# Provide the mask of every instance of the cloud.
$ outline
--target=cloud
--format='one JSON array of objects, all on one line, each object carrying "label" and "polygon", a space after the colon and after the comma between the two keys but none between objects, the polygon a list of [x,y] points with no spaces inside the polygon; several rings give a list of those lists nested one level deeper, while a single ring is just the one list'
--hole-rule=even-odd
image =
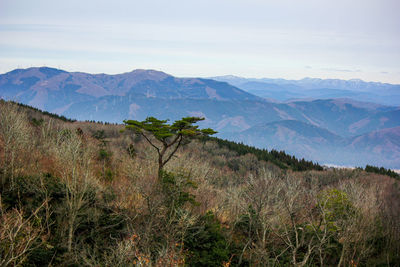
[{"label": "cloud", "polygon": [[359,69],[351,70],[353,69],[348,69],[332,68],[322,68],[319,70],[334,72],[338,72],[355,73],[359,73],[363,71]]}]

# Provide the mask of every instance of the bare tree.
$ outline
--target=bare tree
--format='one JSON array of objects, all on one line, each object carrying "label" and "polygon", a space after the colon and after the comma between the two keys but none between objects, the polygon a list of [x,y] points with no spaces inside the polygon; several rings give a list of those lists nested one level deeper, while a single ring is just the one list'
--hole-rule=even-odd
[{"label": "bare tree", "polygon": [[338,230],[338,241],[342,244],[342,248],[338,266],[343,266],[356,265],[362,260],[366,258],[372,253],[374,248],[372,243],[369,241],[376,239],[375,235],[379,232],[379,226],[376,224],[378,215],[381,208],[377,196],[376,188],[368,186],[363,186],[360,182],[348,181],[340,185],[340,189],[347,198],[347,200],[350,204],[351,208],[345,209],[342,220],[337,220]]},{"label": "bare tree", "polygon": [[264,170],[259,176],[250,176],[241,194],[239,194],[236,203],[241,203],[241,211],[247,213],[248,223],[248,236],[239,259],[240,262],[246,250],[248,250],[252,261],[264,266],[274,266],[280,263],[283,256],[289,254],[291,257],[291,264],[294,266],[303,266],[307,265],[315,250],[318,246],[318,240],[311,233],[313,221],[311,214],[311,208],[314,204],[313,195],[311,189],[304,186],[301,180],[288,175],[284,176],[280,175],[274,175],[270,172]]},{"label": "bare tree", "polygon": [[6,177],[10,177],[11,185],[13,188],[14,184],[15,168],[17,156],[21,149],[25,147],[29,141],[30,134],[29,129],[27,122],[26,114],[18,110],[18,107],[13,104],[9,102],[5,102],[0,105],[0,137],[3,144],[3,155],[4,161],[3,170]]},{"label": "bare tree", "polygon": [[[281,199],[282,199],[280,206],[282,210],[276,211],[277,219],[272,226],[274,233],[283,241],[286,246],[285,250],[290,251],[293,266],[305,266],[309,260],[316,247],[314,237],[309,235],[309,216],[308,211],[312,205],[312,200],[311,195],[306,187],[302,184],[301,180],[287,175],[283,178]],[[304,250],[306,252],[300,253],[300,249]]]},{"label": "bare tree", "polygon": [[90,147],[84,145],[80,137],[71,131],[65,130],[60,132],[54,146],[55,154],[59,163],[59,174],[65,186],[66,192],[66,198],[65,202],[67,213],[66,219],[67,223],[67,248],[69,252],[72,250],[72,245],[74,237],[74,232],[78,225],[78,217],[82,208],[87,204],[89,195],[90,185],[95,181],[91,171],[92,157],[93,159],[92,151]]},{"label": "bare tree", "polygon": [[41,220],[36,220],[38,213],[44,206],[47,201],[45,202],[35,210],[34,210],[30,216],[26,217],[23,211],[15,208],[12,210],[6,212],[3,208],[0,194],[0,266],[4,267],[13,265],[16,266],[24,262],[31,251],[41,244],[34,244],[39,238],[44,229],[42,224],[36,222]]}]

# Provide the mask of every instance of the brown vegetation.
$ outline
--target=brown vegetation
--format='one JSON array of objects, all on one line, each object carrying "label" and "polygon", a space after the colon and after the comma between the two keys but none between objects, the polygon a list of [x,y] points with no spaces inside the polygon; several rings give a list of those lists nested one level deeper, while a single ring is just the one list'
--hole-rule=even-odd
[{"label": "brown vegetation", "polygon": [[260,161],[253,154],[239,155],[229,149],[220,147],[213,141],[194,141],[180,149],[164,167],[165,173],[158,179],[157,152],[143,139],[129,131],[121,132],[125,126],[80,122],[64,122],[25,108],[2,102],[0,106],[0,266],[71,266],[228,266],[396,266],[400,259],[400,189],[398,181],[390,177],[358,170],[335,170],[295,172],[281,169],[269,162]]}]

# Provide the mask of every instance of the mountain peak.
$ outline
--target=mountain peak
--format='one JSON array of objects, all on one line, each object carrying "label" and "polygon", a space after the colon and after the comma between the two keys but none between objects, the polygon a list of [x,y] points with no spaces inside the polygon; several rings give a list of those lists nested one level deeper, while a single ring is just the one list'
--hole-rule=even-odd
[{"label": "mountain peak", "polygon": [[128,73],[125,73],[125,75],[127,75],[131,76],[135,78],[143,79],[162,80],[168,77],[172,77],[172,76],[164,72],[156,70],[148,69],[136,69]]},{"label": "mountain peak", "polygon": [[33,75],[38,74],[43,74],[47,77],[51,77],[57,75],[61,73],[66,73],[66,71],[60,69],[49,67],[44,66],[42,67],[32,67],[25,69],[16,69],[11,71],[5,74],[16,75],[24,73],[28,73]]}]

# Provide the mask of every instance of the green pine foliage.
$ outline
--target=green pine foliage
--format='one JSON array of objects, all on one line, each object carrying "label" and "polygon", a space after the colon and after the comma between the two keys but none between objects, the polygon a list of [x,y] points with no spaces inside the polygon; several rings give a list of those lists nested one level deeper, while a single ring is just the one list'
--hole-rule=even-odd
[{"label": "green pine foliage", "polygon": [[300,160],[293,156],[287,154],[283,151],[279,151],[272,149],[270,152],[266,149],[260,149],[240,143],[235,142],[213,137],[202,137],[203,142],[209,141],[213,141],[217,143],[220,147],[224,147],[230,150],[235,151],[238,155],[253,154],[260,160],[274,163],[276,165],[282,169],[290,169],[294,171],[323,170],[323,167],[318,164],[311,161],[306,161],[304,158]]},{"label": "green pine foliage", "polygon": [[184,245],[188,252],[186,266],[196,266],[200,267],[213,266],[223,266],[223,263],[229,261],[231,253],[228,242],[220,223],[215,217],[213,213],[208,212],[197,220],[197,222],[191,227],[187,231],[184,241]]},{"label": "green pine foliage", "polygon": [[199,129],[197,125],[192,125],[198,122],[204,120],[204,118],[196,117],[185,117],[171,124],[167,124],[168,120],[160,120],[153,117],[148,117],[145,121],[125,120],[126,129],[132,130],[137,134],[143,136],[148,143],[155,149],[158,155],[158,168],[159,178],[161,178],[164,167],[172,158],[180,147],[191,142],[190,141],[196,137],[207,136],[217,133],[215,131],[209,128],[203,129]]},{"label": "green pine foliage", "polygon": [[400,174],[399,174],[394,171],[390,169],[387,169],[383,167],[379,167],[368,165],[367,164],[364,170],[367,172],[376,173],[378,174],[385,175],[398,179],[400,179]]},{"label": "green pine foliage", "polygon": [[[76,120],[74,119],[66,118],[65,116],[41,110],[37,108],[21,103],[12,101],[7,101],[9,102],[19,106],[25,109],[40,113],[41,114],[48,116],[52,118],[58,119],[65,122],[76,122]],[[5,103],[5,101],[0,99],[1,102]],[[37,121],[33,121],[33,123],[37,123]]]}]

